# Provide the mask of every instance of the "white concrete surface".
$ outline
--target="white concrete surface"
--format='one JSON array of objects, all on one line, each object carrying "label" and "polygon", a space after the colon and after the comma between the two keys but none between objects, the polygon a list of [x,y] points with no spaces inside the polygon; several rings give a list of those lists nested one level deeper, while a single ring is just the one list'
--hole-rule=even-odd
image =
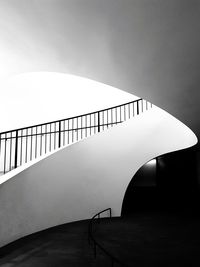
[{"label": "white concrete surface", "polygon": [[158,155],[192,146],[197,142],[196,137],[190,129],[170,115],[155,107],[151,110],[143,114],[107,131],[102,132],[68,147],[62,149],[15,175],[12,179],[7,180],[0,185],[0,247],[23,236],[57,225],[68,222],[89,218],[97,212],[105,208],[111,207],[113,211],[113,215],[120,215],[124,195],[127,187],[135,172],[145,163]]}]

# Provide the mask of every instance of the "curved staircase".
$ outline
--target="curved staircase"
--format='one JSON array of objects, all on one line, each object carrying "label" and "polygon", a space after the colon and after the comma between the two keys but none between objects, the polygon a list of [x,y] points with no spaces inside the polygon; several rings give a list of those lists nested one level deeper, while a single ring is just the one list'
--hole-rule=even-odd
[{"label": "curved staircase", "polygon": [[42,156],[62,147],[72,144],[99,132],[103,131],[112,127],[146,111],[150,108],[152,108],[152,104],[140,98],[139,99],[123,104],[109,108],[61,120],[49,122],[17,129],[0,133],[0,173],[4,174]]},{"label": "curved staircase", "polygon": [[67,119],[1,133],[1,169],[4,174],[0,179],[1,184],[0,189],[0,247],[18,239],[36,232],[61,224],[90,218],[95,213],[108,207],[112,208],[113,216],[120,216],[125,192],[133,176],[142,165],[150,160],[162,154],[192,146],[198,141],[192,131],[176,119],[164,111],[152,105],[147,101],[138,98],[138,100],[107,109]]}]

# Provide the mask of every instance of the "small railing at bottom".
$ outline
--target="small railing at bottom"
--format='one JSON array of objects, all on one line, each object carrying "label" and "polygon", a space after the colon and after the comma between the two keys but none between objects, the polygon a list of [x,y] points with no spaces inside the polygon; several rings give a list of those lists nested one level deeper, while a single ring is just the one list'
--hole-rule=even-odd
[{"label": "small railing at bottom", "polygon": [[108,212],[110,218],[112,217],[112,213],[111,208],[106,208],[108,209],[103,210],[96,214],[91,218],[89,222],[88,233],[88,238],[89,244],[93,245],[94,256],[96,259],[97,255],[97,248],[101,250],[110,260],[110,263],[111,267],[117,266],[128,267],[129,267],[128,265],[122,262],[114,256],[94,238],[93,232],[94,226],[94,221],[97,220],[98,220],[98,223],[100,223],[100,215],[103,213]]}]

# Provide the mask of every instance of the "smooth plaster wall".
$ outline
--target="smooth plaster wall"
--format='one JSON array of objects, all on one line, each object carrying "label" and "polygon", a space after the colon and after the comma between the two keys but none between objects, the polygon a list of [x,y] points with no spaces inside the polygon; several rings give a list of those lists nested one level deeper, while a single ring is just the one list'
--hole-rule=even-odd
[{"label": "smooth plaster wall", "polygon": [[[200,136],[200,126],[199,121],[200,107],[199,103],[200,95],[200,54],[199,50],[200,44],[200,0],[194,0],[68,0],[0,0],[0,24],[1,28],[0,45],[0,77],[30,71],[51,71],[69,73],[86,77],[111,85],[139,96],[168,111],[190,127],[196,134]],[[1,87],[1,96],[5,88]]]},{"label": "smooth plaster wall", "polygon": [[24,127],[71,117],[96,111],[108,108],[138,99],[138,97],[126,92],[110,86],[91,80],[77,76],[62,73],[48,72],[35,72],[31,73],[26,73],[10,77],[0,88],[4,88],[4,93],[0,94],[1,96],[0,114],[4,114],[6,109],[6,116],[1,116],[0,121],[0,132],[11,130]]},{"label": "smooth plaster wall", "polygon": [[197,142],[195,135],[183,124],[167,113],[155,107],[145,113],[111,129],[98,134],[60,150],[26,169],[0,185],[0,247],[21,237],[46,228],[68,222],[89,218],[97,212],[108,207],[112,208],[114,217],[120,215],[124,195],[130,181],[137,170],[145,163],[158,155],[192,146]]},{"label": "smooth plaster wall", "polygon": [[[200,0],[80,0],[0,0],[0,25],[1,29],[0,42],[0,84],[2,80],[16,74],[27,72],[47,71],[69,73],[85,77],[105,83],[134,94],[147,100],[167,111],[179,119],[192,129],[199,138],[200,136],[200,125],[199,121],[200,107],[199,103],[200,95],[200,33]],[[12,109],[11,101],[15,101],[10,94],[6,104],[7,108]],[[199,180],[200,178],[200,146],[198,152]],[[5,87],[0,85],[0,93],[1,97],[5,91]]]}]

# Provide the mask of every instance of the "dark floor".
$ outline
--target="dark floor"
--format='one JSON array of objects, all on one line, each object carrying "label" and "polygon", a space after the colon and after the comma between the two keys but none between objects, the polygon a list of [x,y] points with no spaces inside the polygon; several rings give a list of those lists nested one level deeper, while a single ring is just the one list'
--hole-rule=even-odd
[{"label": "dark floor", "polygon": [[80,222],[71,223],[52,228],[29,236],[13,243],[7,246],[0,250],[0,266],[3,267],[59,267],[67,266],[70,267],[101,266],[106,266],[106,264],[104,265],[104,260],[106,260],[103,256],[99,255],[99,260],[97,263],[94,257],[93,251],[88,243],[88,221],[78,221]]},{"label": "dark floor", "polygon": [[137,213],[132,217],[124,219],[122,218],[116,218],[112,220],[112,224],[102,221],[96,234],[97,238],[103,246],[109,248],[110,253],[116,256],[123,262],[135,267],[140,266],[163,266],[161,267],[170,266],[200,266],[200,217],[188,216],[182,214],[168,213],[152,213]]},{"label": "dark floor", "polygon": [[[145,266],[171,266],[200,266],[200,218],[189,215],[165,212],[166,213],[157,212],[145,213],[135,213],[132,217],[107,219],[102,219],[100,223],[96,223],[95,232],[96,239],[112,254],[130,266],[138,267]],[[88,221],[82,221],[61,226],[36,234],[17,242],[0,251],[1,255],[0,262],[0,266],[5,267],[13,267],[17,266],[22,267],[39,267],[80,266],[110,266],[110,260],[103,255],[98,249],[97,252],[97,260],[94,259],[92,249],[88,244],[87,233],[88,225]]]}]

